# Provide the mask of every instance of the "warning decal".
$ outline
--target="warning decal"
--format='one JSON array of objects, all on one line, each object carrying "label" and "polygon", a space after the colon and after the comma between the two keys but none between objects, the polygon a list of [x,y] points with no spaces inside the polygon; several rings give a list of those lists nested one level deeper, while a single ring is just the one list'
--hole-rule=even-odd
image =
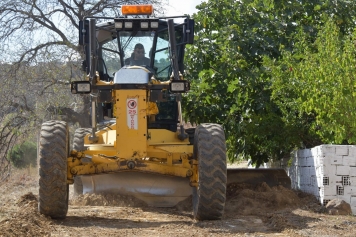
[{"label": "warning decal", "polygon": [[138,116],[137,102],[137,98],[129,98],[131,99],[127,99],[127,124],[129,128],[129,129],[133,129],[137,130],[138,128],[138,120],[137,116]]}]

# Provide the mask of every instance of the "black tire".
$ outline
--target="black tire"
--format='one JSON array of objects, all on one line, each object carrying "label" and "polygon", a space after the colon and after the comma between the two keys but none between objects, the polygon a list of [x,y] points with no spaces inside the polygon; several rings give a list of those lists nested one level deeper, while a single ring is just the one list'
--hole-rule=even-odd
[{"label": "black tire", "polygon": [[198,220],[217,220],[222,218],[224,211],[226,196],[226,190],[227,176],[225,135],[222,126],[217,124],[201,124],[196,128],[194,138],[194,158],[198,160],[198,186],[193,188],[193,208],[194,218]]},{"label": "black tire", "polygon": [[66,217],[68,209],[68,200],[69,186],[67,182],[67,159],[69,156],[69,136],[68,127],[66,123],[62,121],[52,121],[54,120],[43,123],[40,131],[39,148],[39,201],[38,208],[40,213],[55,219],[61,219]]},{"label": "black tire", "polygon": [[86,148],[84,146],[84,138],[87,134],[92,132],[92,129],[90,128],[79,128],[77,129],[76,130],[73,139],[73,150],[82,151],[86,150]]},{"label": "black tire", "polygon": [[[76,129],[73,140],[73,150],[79,151],[83,151],[87,149],[84,146],[84,138],[87,134],[92,132],[92,129],[90,128],[80,128]],[[83,194],[83,184],[80,176],[75,176],[73,185],[74,187],[74,195],[76,196],[82,194]]]}]

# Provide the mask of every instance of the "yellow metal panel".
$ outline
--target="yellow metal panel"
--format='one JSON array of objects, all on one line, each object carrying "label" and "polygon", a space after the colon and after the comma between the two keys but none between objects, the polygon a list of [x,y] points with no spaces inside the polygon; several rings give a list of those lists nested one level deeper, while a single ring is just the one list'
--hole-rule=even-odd
[{"label": "yellow metal panel", "polygon": [[148,148],[148,152],[156,152],[160,150],[161,151],[173,153],[183,153],[192,154],[193,152],[193,145],[188,145],[184,146],[180,145],[162,145],[158,146],[158,145],[156,146],[149,146]]},{"label": "yellow metal panel", "polygon": [[147,142],[147,94],[146,90],[116,90],[115,92],[116,104],[115,102],[117,116],[116,117],[116,141],[117,155],[121,158],[140,158],[146,156]]},{"label": "yellow metal panel", "polygon": [[148,112],[147,110],[147,115],[155,115],[159,113],[159,110],[157,104],[154,102],[147,102]]},{"label": "yellow metal panel", "polygon": [[114,162],[110,163],[104,163],[98,164],[94,166],[89,164],[85,165],[78,165],[70,168],[70,174],[80,175],[97,174],[102,173],[126,171],[139,172],[144,172],[161,174],[165,175],[185,177],[194,172],[194,171],[189,168],[187,168],[180,166],[168,166],[163,164],[151,163],[147,162],[143,163],[137,162],[137,166],[133,169],[130,169],[126,166],[120,165],[120,162]]},{"label": "yellow metal panel", "polygon": [[149,136],[148,143],[150,145],[158,145],[169,144],[189,144],[189,140],[188,138],[183,141],[182,142],[179,138],[178,140],[177,132],[173,132],[165,129],[149,129],[148,132]]},{"label": "yellow metal panel", "polygon": [[93,145],[97,145],[100,144],[100,146],[114,146],[115,144],[116,132],[115,134],[116,124],[112,124],[109,128],[106,128],[102,130],[96,132],[96,136],[98,137],[98,141],[94,142],[89,140],[89,138],[91,135],[92,134],[87,134],[84,138],[84,146],[88,147]]},{"label": "yellow metal panel", "polygon": [[103,135],[103,142],[108,145],[112,145],[114,146],[116,138],[116,131],[114,130],[110,130],[108,131],[104,134]]}]

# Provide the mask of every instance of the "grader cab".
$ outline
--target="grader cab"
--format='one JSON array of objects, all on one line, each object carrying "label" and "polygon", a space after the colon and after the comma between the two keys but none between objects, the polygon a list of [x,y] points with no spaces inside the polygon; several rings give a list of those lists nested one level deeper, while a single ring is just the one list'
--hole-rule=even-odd
[{"label": "grader cab", "polygon": [[70,150],[68,126],[64,121],[46,121],[41,128],[39,146],[40,177],[39,182],[39,212],[54,218],[65,218],[68,210],[69,185],[74,184],[76,192],[81,193],[109,191],[133,195],[153,206],[173,206],[191,195],[193,196],[193,210],[195,219],[220,219],[224,211],[227,182],[225,136],[222,126],[215,124],[202,124],[192,129],[184,129],[181,106],[181,93],[189,92],[189,82],[183,79],[185,44],[193,44],[194,21],[186,17],[163,17],[157,18],[149,17],[152,13],[152,5],[131,5],[122,7],[123,18],[91,17],[80,22],[79,43],[83,46],[86,59],[84,64],[84,69],[88,75],[87,80],[72,82],[71,87],[72,94],[89,94],[91,99],[91,128],[79,128],[74,135],[73,150]]}]

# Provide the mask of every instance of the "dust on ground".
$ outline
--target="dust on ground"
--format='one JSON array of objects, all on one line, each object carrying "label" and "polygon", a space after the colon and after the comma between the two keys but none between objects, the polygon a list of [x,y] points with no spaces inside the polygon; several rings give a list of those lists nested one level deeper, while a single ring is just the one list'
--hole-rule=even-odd
[{"label": "dust on ground", "polygon": [[265,182],[255,186],[244,184],[230,184],[227,188],[227,199],[225,207],[225,213],[221,221],[197,221],[193,219],[191,197],[181,202],[175,208],[157,208],[149,207],[139,200],[133,197],[115,194],[87,194],[73,197],[71,192],[67,218],[63,220],[53,220],[37,212],[38,199],[38,182],[35,174],[23,169],[12,175],[8,181],[0,185],[2,192],[0,199],[0,236],[277,236],[355,236],[356,220],[354,216],[334,216],[326,214],[324,207],[320,205],[314,197],[308,194],[279,186],[270,188]]}]

